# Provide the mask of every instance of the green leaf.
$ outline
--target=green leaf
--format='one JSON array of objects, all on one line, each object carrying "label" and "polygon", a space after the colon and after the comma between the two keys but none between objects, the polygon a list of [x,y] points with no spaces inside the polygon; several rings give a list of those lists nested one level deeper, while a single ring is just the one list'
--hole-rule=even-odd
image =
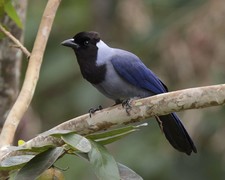
[{"label": "green leaf", "polygon": [[34,156],[35,155],[21,155],[19,156],[15,156],[9,157],[5,159],[0,162],[0,170],[11,170],[18,169],[24,165],[26,163],[31,160]]},{"label": "green leaf", "polygon": [[54,163],[64,151],[62,147],[58,147],[49,149],[48,150],[37,155],[32,159],[20,170],[16,176],[15,180],[22,180],[20,179],[26,180],[35,179],[40,176],[43,172],[53,165]]},{"label": "green leaf", "polygon": [[22,23],[19,16],[18,15],[14,7],[13,6],[11,1],[7,1],[6,3],[5,1],[4,8],[4,9],[7,14],[16,24],[19,28],[22,28]]},{"label": "green leaf", "polygon": [[120,139],[125,136],[129,134],[138,130],[142,126],[146,126],[147,124],[148,123],[143,123],[143,124],[135,126],[129,126],[120,128],[107,131],[99,133],[97,133],[86,136],[89,139],[95,140],[97,142],[103,145],[109,144]]},{"label": "green leaf", "polygon": [[122,164],[118,163],[117,163],[119,170],[121,180],[143,180],[143,178],[135,172],[126,166]]},{"label": "green leaf", "polygon": [[109,153],[105,147],[93,141],[90,141],[92,145],[92,148],[88,155],[90,162],[94,169],[97,176],[100,180],[120,180],[119,170],[118,169],[117,164],[115,160],[111,154]]},{"label": "green leaf", "polygon": [[89,140],[82,136],[78,134],[65,134],[67,135],[62,135],[61,137],[65,143],[82,152],[87,153],[91,150],[91,142],[90,144]]}]

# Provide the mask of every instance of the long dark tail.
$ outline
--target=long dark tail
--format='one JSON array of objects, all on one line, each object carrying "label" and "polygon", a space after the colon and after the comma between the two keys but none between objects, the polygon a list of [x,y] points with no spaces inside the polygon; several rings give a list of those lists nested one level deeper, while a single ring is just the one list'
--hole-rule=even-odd
[{"label": "long dark tail", "polygon": [[179,151],[184,152],[189,155],[193,152],[197,153],[197,150],[193,142],[183,125],[179,119],[179,117],[174,113],[170,113],[172,114],[161,116],[159,116],[160,121],[157,119],[158,122],[160,127],[161,127],[167,139],[173,147]]}]

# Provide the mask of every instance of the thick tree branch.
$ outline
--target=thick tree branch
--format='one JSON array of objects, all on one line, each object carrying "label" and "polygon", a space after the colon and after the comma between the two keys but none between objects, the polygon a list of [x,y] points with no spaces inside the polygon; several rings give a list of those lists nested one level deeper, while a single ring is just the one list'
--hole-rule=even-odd
[{"label": "thick tree branch", "polygon": [[152,117],[158,115],[163,115],[168,114],[172,112],[176,112],[185,110],[190,109],[207,108],[205,107],[217,106],[225,104],[225,84],[221,84],[223,85],[208,86],[181,90],[162,94],[142,99],[132,101],[131,104],[132,109],[130,111],[129,116],[125,109],[120,105],[115,106],[107,108],[97,112],[90,118],[89,114],[86,114],[73,119],[67,121],[59,125],[29,141],[26,144],[30,147],[41,146],[41,144],[52,144],[59,145],[61,142],[51,137],[46,137],[51,131],[60,130],[70,130],[75,131],[79,134],[85,135],[102,130],[108,129],[114,126],[124,124],[124,125],[143,120],[147,118]]},{"label": "thick tree branch", "polygon": [[0,31],[2,32],[15,43],[16,46],[21,49],[21,50],[26,56],[28,59],[30,56],[30,52],[26,49],[27,48],[23,46],[20,41],[16,38],[8,31],[0,24]]},{"label": "thick tree branch", "polygon": [[[208,86],[181,90],[162,94],[142,99],[134,100],[130,103],[131,107],[132,107],[128,115],[125,109],[120,105],[115,106],[107,108],[97,112],[91,117],[87,114],[74,118],[63,123],[43,133],[32,139],[24,144],[24,146],[32,148],[33,147],[40,147],[51,144],[51,145],[58,146],[62,145],[64,143],[59,139],[48,135],[52,132],[56,132],[57,130],[60,132],[64,130],[74,131],[79,134],[84,135],[103,130],[106,130],[112,127],[119,125],[125,125],[143,120],[147,118],[152,117],[158,115],[164,115],[173,112],[184,111],[182,110],[204,108],[214,106],[225,105],[225,84],[220,85]],[[0,150],[0,161],[5,158],[9,156],[15,155],[15,152],[12,153],[3,146]]]},{"label": "thick tree branch", "polygon": [[28,67],[26,73],[25,79],[23,84],[22,89],[18,97],[7,118],[3,127],[2,132],[0,138],[0,146],[7,145],[11,144],[13,140],[16,129],[22,117],[28,108],[33,96],[39,76],[39,73],[43,57],[44,52],[47,42],[49,35],[53,22],[56,12],[61,0],[49,0],[46,6],[39,28],[37,35],[32,52],[30,58]]}]

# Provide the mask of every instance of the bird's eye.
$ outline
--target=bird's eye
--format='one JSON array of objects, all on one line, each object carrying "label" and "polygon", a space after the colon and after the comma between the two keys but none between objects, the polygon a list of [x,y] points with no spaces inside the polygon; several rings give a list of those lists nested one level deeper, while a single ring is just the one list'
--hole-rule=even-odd
[{"label": "bird's eye", "polygon": [[84,44],[86,47],[89,43],[89,41],[87,39],[85,42],[84,40]]}]

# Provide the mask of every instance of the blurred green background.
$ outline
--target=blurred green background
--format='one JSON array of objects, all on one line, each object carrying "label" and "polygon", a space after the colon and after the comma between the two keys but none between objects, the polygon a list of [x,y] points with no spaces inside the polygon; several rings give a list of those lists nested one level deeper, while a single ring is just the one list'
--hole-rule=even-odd
[{"label": "blurred green background", "polygon": [[[23,139],[30,139],[35,135],[69,119],[87,113],[91,107],[96,107],[100,104],[104,107],[111,106],[114,102],[106,98],[87,82],[82,77],[73,51],[60,45],[63,40],[73,37],[77,32],[92,30],[100,32],[103,40],[113,47],[125,49],[134,53],[140,57],[148,67],[152,69],[167,85],[170,90],[175,90],[200,86],[224,83],[225,75],[225,1],[221,0],[113,0],[75,0],[63,0],[56,17],[46,50],[38,84],[32,103],[32,107],[24,118],[27,122],[20,134]],[[225,135],[225,107],[214,107],[205,109],[187,111],[178,113],[197,147],[198,153],[190,156],[180,153],[173,149],[164,137],[154,119],[148,120],[149,126],[119,141],[107,146],[117,161],[133,169],[145,179],[173,180],[178,179],[186,180],[195,179],[225,179],[225,143],[223,139]],[[29,0],[27,19],[25,27],[25,45],[31,50],[45,5],[47,1]],[[64,172],[66,179],[95,179],[95,176],[87,162],[72,156],[66,156],[58,161],[56,165],[62,168],[70,168]],[[24,72],[28,64],[24,59]]]}]

